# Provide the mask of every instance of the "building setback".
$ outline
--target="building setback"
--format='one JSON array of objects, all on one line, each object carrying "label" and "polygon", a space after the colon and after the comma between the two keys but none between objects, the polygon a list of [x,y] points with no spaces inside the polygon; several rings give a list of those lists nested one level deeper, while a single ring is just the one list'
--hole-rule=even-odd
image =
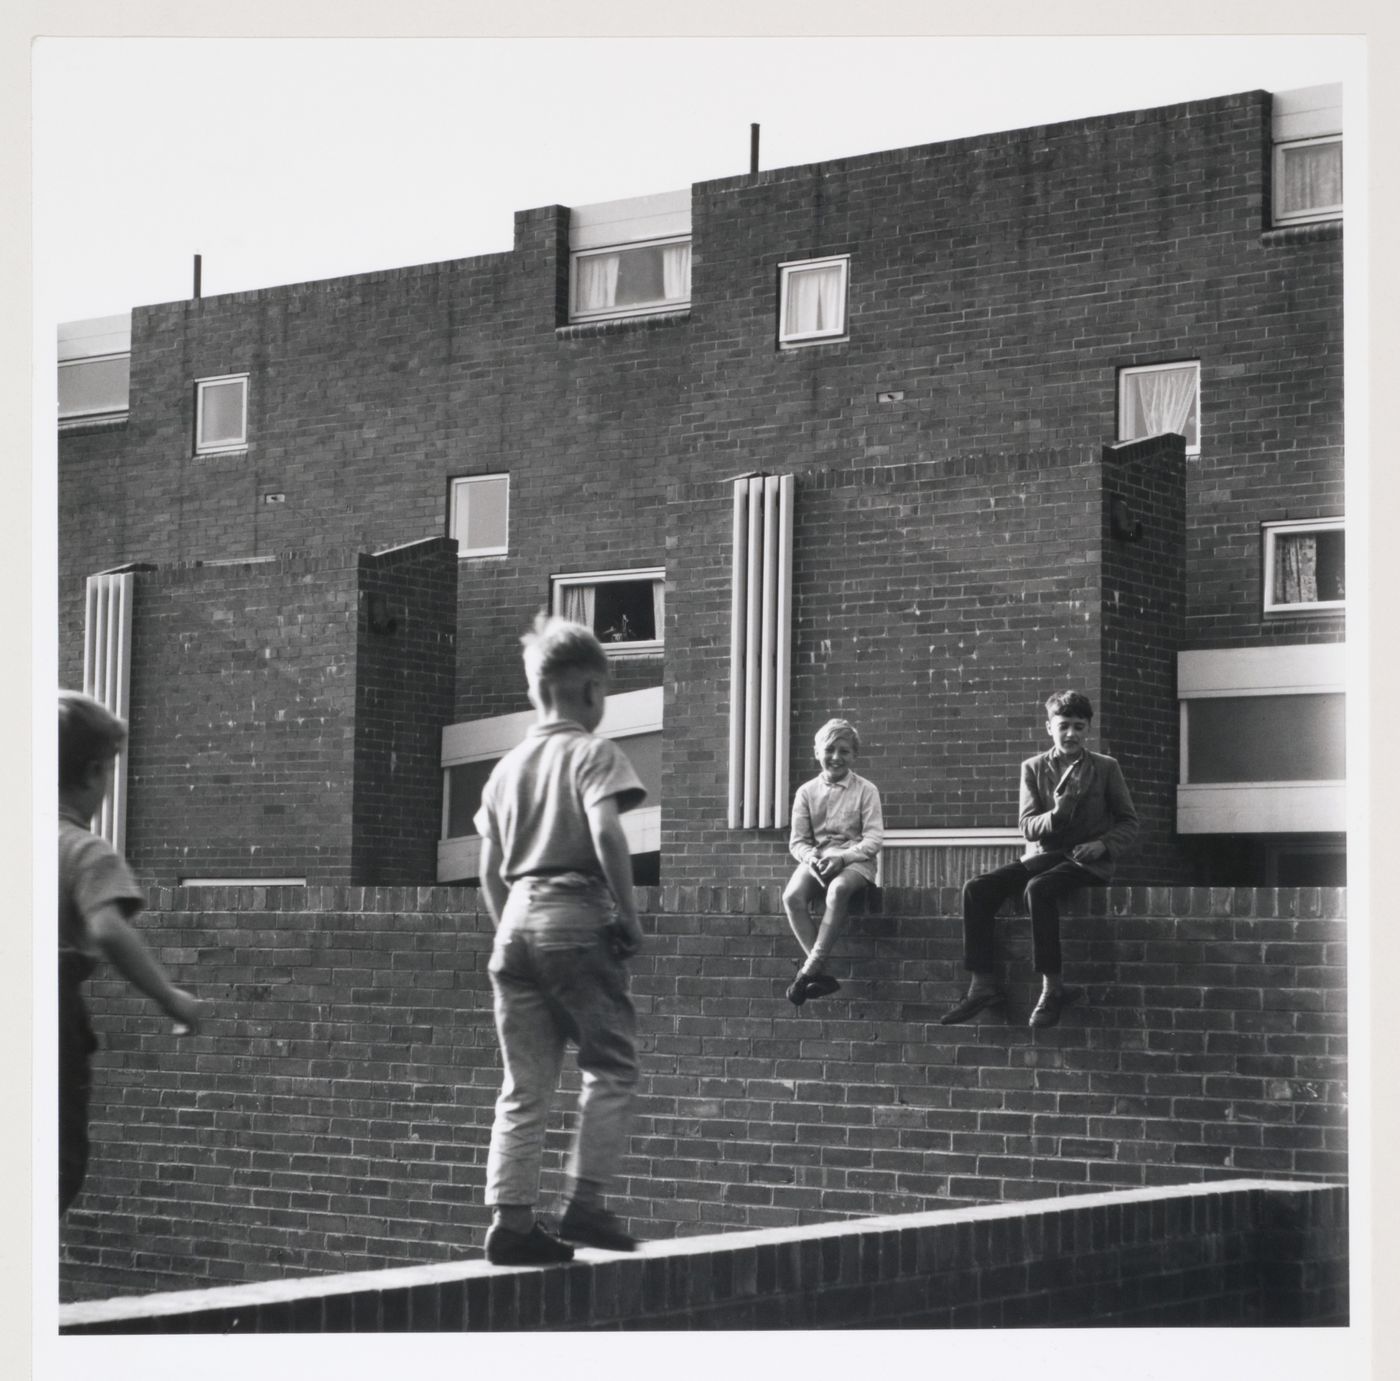
[{"label": "building setback", "polygon": [[785,811],[818,724],[840,712],[862,729],[862,771],[881,786],[890,833],[887,882],[949,883],[1012,848],[1017,762],[1042,745],[1044,695],[1077,684],[1095,699],[1099,746],[1121,759],[1146,827],[1122,881],[1290,885],[1342,882],[1344,527],[1340,89],[1255,92],[723,179],[625,203],[519,212],[509,253],[153,306],[63,333],[60,350],[60,673],[65,685],[99,674],[133,730],[116,829],[142,878],[165,885],[208,878],[413,885],[472,878],[475,791],[528,715],[516,639],[539,607],[592,620],[617,660],[611,722],[654,794],[630,825],[641,877],[677,883],[780,879],[787,870]]}]

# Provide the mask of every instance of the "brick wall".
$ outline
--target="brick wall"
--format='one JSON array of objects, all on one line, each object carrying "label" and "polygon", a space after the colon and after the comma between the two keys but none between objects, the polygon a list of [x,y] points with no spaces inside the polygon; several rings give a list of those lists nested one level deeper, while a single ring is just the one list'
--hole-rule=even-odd
[{"label": "brick wall", "polygon": [[457,581],[455,542],[438,537],[379,554],[362,554],[359,559],[352,869],[347,881],[363,885],[419,885],[436,879],[436,845],[442,818],[441,730],[452,719]]},{"label": "brick wall", "polygon": [[762,1231],[643,1244],[633,1257],[583,1252],[569,1266],[542,1271],[492,1267],[480,1261],[68,1305],[60,1310],[60,1331],[68,1335],[258,1333],[918,1328],[1343,1326],[1348,1322],[1347,1189],[1244,1180],[1170,1190],[1113,1192],[1023,1205],[866,1219],[836,1226]]},{"label": "brick wall", "polygon": [[[937,1020],[964,984],[955,892],[884,892],[879,911],[855,917],[837,963],[842,992],[795,1010],[781,997],[797,956],[774,887],[644,890],[646,949],[632,965],[645,1071],[629,1151],[620,1166],[614,1203],[644,1236],[659,1238],[763,1227],[796,1227],[969,1204],[1212,1181],[1243,1174],[1328,1182],[1346,1175],[1344,893],[1322,890],[1115,888],[1093,892],[1064,923],[1067,972],[1088,987],[1090,1001],[1050,1032],[1026,1029],[1032,984],[1025,919],[1002,922],[1003,976],[1014,1000],[1010,1020],[944,1028]],[[199,1037],[172,1039],[145,1001],[106,972],[89,985],[102,1042],[92,1120],[95,1151],[89,1182],[62,1229],[62,1286],[65,1299],[448,1260],[481,1240],[484,1155],[500,1076],[486,971],[491,929],[473,890],[316,888],[201,892],[158,891],[140,926],[174,976],[214,1001],[216,1013]],[[572,1092],[554,1112],[546,1148],[545,1207],[560,1193]]]}]

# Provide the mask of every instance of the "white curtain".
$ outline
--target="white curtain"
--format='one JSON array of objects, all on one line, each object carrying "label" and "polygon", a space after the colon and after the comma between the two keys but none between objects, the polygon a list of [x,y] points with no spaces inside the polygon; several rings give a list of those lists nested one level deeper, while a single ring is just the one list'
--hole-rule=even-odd
[{"label": "white curtain", "polygon": [[1130,398],[1136,404],[1130,414],[1137,422],[1132,439],[1171,433],[1185,435],[1190,443],[1194,441],[1188,428],[1196,396],[1197,369],[1193,366],[1176,369],[1150,370],[1130,376],[1127,382]]},{"label": "white curtain", "polygon": [[841,305],[840,295],[841,271],[837,265],[825,268],[789,272],[787,288],[786,334],[790,336],[838,330],[842,324],[840,319]]},{"label": "white curtain", "polygon": [[690,297],[691,244],[685,243],[663,247],[662,261],[664,298],[668,301],[684,300]]},{"label": "white curtain", "polygon": [[1282,203],[1285,213],[1295,213],[1314,208],[1339,206],[1342,202],[1342,160],[1340,142],[1287,149],[1283,155],[1283,177],[1284,183]]},{"label": "white curtain", "polygon": [[1279,604],[1316,603],[1319,597],[1317,579],[1317,538],[1309,534],[1277,538],[1274,600]]},{"label": "white curtain", "polygon": [[576,310],[582,312],[606,309],[616,304],[616,298],[620,256],[616,253],[579,257],[575,262],[577,277]]},{"label": "white curtain", "polygon": [[561,612],[566,619],[582,624],[589,629],[593,629],[596,600],[596,587],[584,585],[570,585],[562,587]]},{"label": "white curtain", "polygon": [[652,589],[652,595],[654,622],[654,635],[657,641],[664,640],[664,580],[658,579],[653,582]]}]

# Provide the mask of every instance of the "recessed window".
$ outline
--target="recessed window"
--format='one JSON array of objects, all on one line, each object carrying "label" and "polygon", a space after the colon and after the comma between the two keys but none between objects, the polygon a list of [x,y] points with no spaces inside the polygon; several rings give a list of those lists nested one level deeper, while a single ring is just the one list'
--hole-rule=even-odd
[{"label": "recessed window", "polygon": [[622,657],[661,651],[664,638],[664,570],[659,569],[593,573],[555,577],[552,583],[552,611],[592,629],[611,656]]},{"label": "recessed window", "polygon": [[1200,369],[1198,360],[1127,368],[1119,370],[1118,409],[1118,440],[1130,441],[1171,433],[1185,436],[1187,455],[1200,455],[1199,414]]},{"label": "recessed window", "polygon": [[1303,139],[1276,144],[1274,150],[1273,189],[1273,218],[1276,226],[1340,218],[1342,211],[1342,135],[1332,135],[1319,138]]},{"label": "recessed window", "polygon": [[108,420],[126,416],[129,408],[130,353],[125,353],[63,361],[58,364],[58,413],[60,424]]},{"label": "recessed window", "polygon": [[202,454],[244,449],[247,445],[247,406],[248,378],[247,374],[200,380],[196,384],[196,452]]},{"label": "recessed window", "polygon": [[1345,779],[1345,697],[1343,693],[1317,693],[1210,697],[1186,700],[1185,738],[1187,771],[1182,780],[1188,784],[1328,781]]},{"label": "recessed window", "polygon": [[508,553],[509,474],[458,477],[451,480],[448,535],[457,540],[459,558],[500,555]]},{"label": "recessed window", "polygon": [[1297,614],[1343,610],[1345,606],[1345,520],[1338,519],[1265,524],[1263,528],[1264,550],[1264,613],[1269,614]]},{"label": "recessed window", "polygon": [[691,242],[688,238],[616,246],[574,253],[571,263],[571,321],[627,317],[686,307],[690,301]]},{"label": "recessed window", "polygon": [[824,259],[780,264],[780,305],[779,342],[781,346],[802,345],[845,337],[849,255]]}]

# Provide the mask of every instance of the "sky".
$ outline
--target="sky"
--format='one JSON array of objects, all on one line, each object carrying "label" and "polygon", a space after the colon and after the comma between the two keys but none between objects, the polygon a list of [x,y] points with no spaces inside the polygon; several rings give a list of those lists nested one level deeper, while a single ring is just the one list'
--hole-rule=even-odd
[{"label": "sky", "polygon": [[202,255],[204,296],[510,249],[516,210],[553,203],[574,205],[663,191],[748,171],[750,123],[761,124],[760,167],[774,168],[1256,88],[1283,90],[1345,79],[1359,96],[1361,43],[1345,36],[1240,37],[617,39],[266,39],[40,38],[34,48],[34,256],[37,338],[52,340],[53,325],[191,296],[193,255]]}]

